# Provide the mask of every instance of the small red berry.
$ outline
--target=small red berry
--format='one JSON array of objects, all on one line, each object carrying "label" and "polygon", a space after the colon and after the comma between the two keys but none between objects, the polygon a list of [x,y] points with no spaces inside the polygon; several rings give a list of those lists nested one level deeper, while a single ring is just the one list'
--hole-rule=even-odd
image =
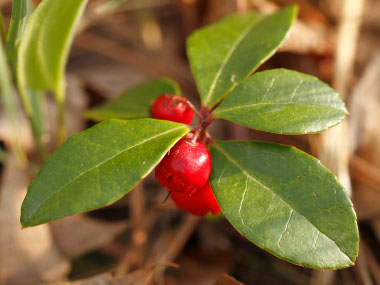
[{"label": "small red berry", "polygon": [[209,152],[205,145],[197,141],[193,142],[191,139],[183,138],[177,142],[175,146],[169,151],[155,169],[155,175],[159,183],[164,187],[171,190],[180,192],[187,191],[195,192],[201,187],[205,185],[208,180],[211,170],[211,157]]},{"label": "small red berry", "polygon": [[199,216],[203,216],[210,212],[214,215],[219,213],[220,209],[212,190],[209,181],[204,186],[197,191],[193,193],[185,192],[187,193],[179,192],[172,192],[170,196],[177,206],[178,208],[186,211],[194,215]]},{"label": "small red berry", "polygon": [[193,110],[188,106],[186,98],[179,96],[175,96],[167,94],[161,94],[154,102],[152,108],[152,114],[155,119],[167,120],[180,123],[190,124],[193,118],[194,114]]}]

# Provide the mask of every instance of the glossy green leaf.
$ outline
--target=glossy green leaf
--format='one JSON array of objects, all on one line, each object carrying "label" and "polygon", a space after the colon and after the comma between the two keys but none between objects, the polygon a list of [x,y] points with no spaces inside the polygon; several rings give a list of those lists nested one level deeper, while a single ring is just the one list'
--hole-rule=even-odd
[{"label": "glossy green leaf", "polygon": [[241,14],[232,15],[214,24],[197,31],[188,38],[187,45],[187,50],[191,68],[197,83],[203,105],[212,106],[218,102],[242,80],[248,76],[273,54],[286,37],[296,15],[297,8],[293,6],[282,10],[272,15],[265,16],[257,13]]},{"label": "glossy green leaf", "polygon": [[161,78],[145,82],[125,91],[117,98],[109,101],[97,107],[91,109],[85,112],[85,117],[96,121],[105,120],[113,118],[122,119],[133,119],[150,117],[149,109],[151,102],[157,98],[160,94],[167,93],[180,95],[180,90],[177,83],[167,78]]},{"label": "glossy green leaf", "polygon": [[69,50],[73,39],[75,29],[80,19],[86,4],[88,0],[44,0],[38,6],[33,13],[28,22],[22,37],[18,55],[18,79],[21,85],[27,88],[39,90],[47,90],[54,91],[58,94],[63,93],[64,85],[64,72]]},{"label": "glossy green leaf", "polygon": [[347,111],[343,102],[335,91],[326,84],[312,76],[284,69],[275,69],[254,74],[245,80],[235,89],[231,93],[214,112],[215,118],[223,118],[247,127],[265,131],[283,134],[300,134],[320,132],[339,123],[347,115]]},{"label": "glossy green leaf", "polygon": [[39,173],[29,186],[28,192],[21,209],[21,223],[23,227],[33,226],[73,214],[98,208],[114,202],[127,193],[156,166],[168,150],[184,135],[190,130],[182,124],[150,119],[141,119],[132,121],[111,120],[100,123],[89,129],[71,137],[54,153],[48,158]]},{"label": "glossy green leaf", "polygon": [[213,167],[210,181],[217,200],[223,213],[232,225],[242,234],[255,244],[279,257],[298,265],[315,268],[330,269],[343,268],[353,265],[358,253],[358,230],[355,213],[352,204],[334,175],[323,166],[319,161],[295,148],[278,144],[261,142],[223,142],[217,141],[211,148]]}]

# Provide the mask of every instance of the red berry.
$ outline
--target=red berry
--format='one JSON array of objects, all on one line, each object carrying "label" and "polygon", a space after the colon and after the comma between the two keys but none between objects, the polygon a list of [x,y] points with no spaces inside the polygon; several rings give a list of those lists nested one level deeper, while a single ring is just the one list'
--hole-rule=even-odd
[{"label": "red berry", "polygon": [[205,145],[199,142],[192,142],[192,139],[184,138],[177,142],[175,146],[169,151],[155,169],[155,174],[158,181],[162,186],[174,191],[180,191],[178,192],[188,191],[195,192],[201,187],[205,185],[208,180],[211,170],[211,157],[209,152]]},{"label": "red berry", "polygon": [[167,94],[160,95],[154,102],[152,109],[152,114],[155,119],[167,120],[180,123],[190,124],[193,118],[194,114],[193,110],[187,105],[187,99],[183,97],[179,96],[174,96]]},{"label": "red berry", "polygon": [[193,193],[185,192],[186,193],[180,192],[172,192],[170,196],[177,206],[178,208],[186,211],[194,215],[203,216],[210,212],[214,215],[220,211],[220,208],[217,202],[213,193],[209,181],[204,186],[197,191]]}]

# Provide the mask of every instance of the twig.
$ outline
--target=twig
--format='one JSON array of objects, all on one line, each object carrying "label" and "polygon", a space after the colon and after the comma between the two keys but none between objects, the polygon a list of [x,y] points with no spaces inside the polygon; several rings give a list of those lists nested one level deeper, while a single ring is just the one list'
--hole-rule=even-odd
[{"label": "twig", "polygon": [[119,277],[124,275],[128,271],[131,266],[138,267],[142,264],[143,260],[143,247],[146,242],[147,238],[147,234],[145,228],[144,218],[145,212],[145,205],[143,188],[140,183],[130,194],[130,198],[129,202],[131,213],[132,239],[132,248],[125,253],[119,265],[115,270],[115,277]]},{"label": "twig", "polygon": [[361,283],[359,284],[368,285],[372,285],[373,283],[371,279],[370,274],[368,268],[367,260],[365,254],[364,256],[364,251],[360,251],[363,249],[362,242],[361,240],[359,250],[359,254],[357,258],[357,262],[355,267],[354,268],[355,271],[361,280]]},{"label": "twig", "polygon": [[380,266],[376,260],[375,256],[372,253],[369,249],[365,241],[362,239],[360,243],[361,247],[361,249],[363,252],[367,262],[368,267],[370,270],[374,279],[375,279],[376,283],[376,284],[380,284]]},{"label": "twig", "polygon": [[[174,238],[170,241],[170,245],[161,255],[158,261],[151,260],[150,263],[156,263],[160,264],[167,263],[173,261],[185,244],[193,232],[195,227],[197,226],[201,219],[192,215],[187,215],[184,221],[178,230]],[[146,279],[148,283],[155,277],[163,273],[164,268],[158,268],[152,272]]]},{"label": "twig", "polygon": [[186,100],[186,103],[190,109],[194,112],[196,116],[200,119],[203,117],[202,115],[195,107],[190,101]]},{"label": "twig", "polygon": [[357,156],[353,155],[350,159],[350,173],[352,177],[358,180],[372,189],[378,192],[380,192],[380,171],[377,167],[363,159]]}]

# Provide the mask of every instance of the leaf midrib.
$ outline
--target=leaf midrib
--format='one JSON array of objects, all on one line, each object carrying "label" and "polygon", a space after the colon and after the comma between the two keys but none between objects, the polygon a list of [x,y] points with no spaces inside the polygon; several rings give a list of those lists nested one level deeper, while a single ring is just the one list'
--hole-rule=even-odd
[{"label": "leaf midrib", "polygon": [[232,163],[238,168],[248,177],[253,181],[265,189],[273,194],[279,199],[283,202],[291,209],[296,213],[301,216],[303,217],[314,227],[321,233],[324,235],[337,246],[342,253],[353,263],[354,261],[343,251],[339,245],[326,234],[322,231],[315,225],[305,216],[301,214],[295,209],[286,201],[274,191],[270,190],[272,189],[270,188],[259,181],[254,177],[251,175],[237,162],[226,152],[220,147],[215,144],[212,146],[214,147],[222,154]]},{"label": "leaf midrib", "polygon": [[226,65],[234,52],[241,42],[253,27],[258,23],[262,21],[266,17],[263,17],[259,19],[255,18],[252,23],[247,26],[243,33],[239,36],[235,42],[231,47],[231,48],[228,52],[226,57],[223,61],[212,83],[208,93],[206,96],[204,104],[207,106],[209,103],[209,101],[213,94],[216,87],[216,84],[220,77]]},{"label": "leaf midrib", "polygon": [[98,163],[92,167],[82,172],[78,175],[59,188],[50,195],[39,203],[31,213],[27,216],[26,220],[28,221],[47,200],[54,196],[59,192],[82,176],[95,169],[106,163],[116,157],[122,154],[131,149],[141,145],[161,136],[165,135],[174,131],[187,128],[186,126],[181,126],[176,128],[163,132],[159,134],[143,140],[140,142],[134,145],[120,151],[116,153],[110,157]]},{"label": "leaf midrib", "polygon": [[217,108],[214,112],[215,114],[219,114],[234,110],[236,110],[246,108],[253,108],[257,107],[261,105],[296,105],[301,107],[305,106],[310,107],[323,107],[333,109],[338,111],[342,111],[342,109],[334,106],[330,106],[315,104],[303,104],[295,102],[287,102],[279,103],[271,102],[265,103],[262,102],[258,103],[242,105],[238,105],[234,107],[218,110]]}]

